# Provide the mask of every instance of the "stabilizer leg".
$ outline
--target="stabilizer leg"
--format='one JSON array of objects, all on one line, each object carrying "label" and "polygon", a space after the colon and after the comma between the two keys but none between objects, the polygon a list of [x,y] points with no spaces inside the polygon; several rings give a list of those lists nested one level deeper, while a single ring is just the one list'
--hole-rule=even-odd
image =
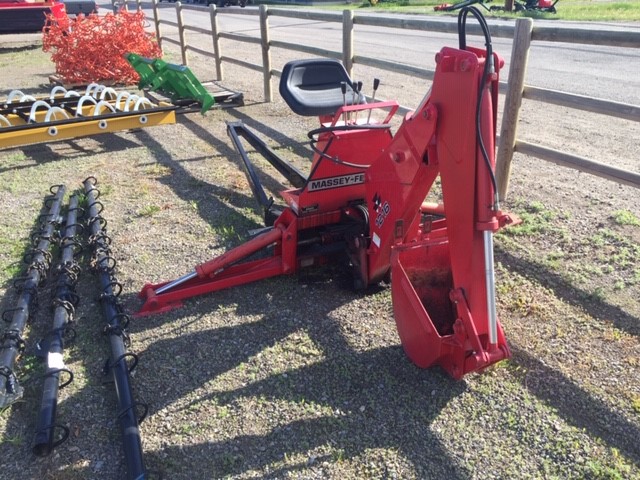
[{"label": "stabilizer leg", "polygon": [[[168,311],[181,306],[185,299],[279,275],[296,272],[296,257],[297,235],[295,217],[287,209],[278,220],[274,228],[227,252],[222,255],[195,267],[194,271],[173,281],[144,285],[138,296],[145,302],[135,316],[139,317]],[[248,257],[273,245],[275,250],[270,258],[242,262]]]}]

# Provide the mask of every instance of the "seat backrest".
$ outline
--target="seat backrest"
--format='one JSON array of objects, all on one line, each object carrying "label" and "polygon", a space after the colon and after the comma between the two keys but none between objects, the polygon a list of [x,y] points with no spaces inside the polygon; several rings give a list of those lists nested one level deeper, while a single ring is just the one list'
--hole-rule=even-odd
[{"label": "seat backrest", "polygon": [[[354,86],[344,67],[339,61],[331,59],[311,59],[288,62],[283,69],[279,89],[281,95],[285,101],[294,112],[303,116],[315,116],[332,115],[344,104],[350,105],[354,96]],[[347,92],[344,97],[341,90],[341,82],[346,82]]]}]

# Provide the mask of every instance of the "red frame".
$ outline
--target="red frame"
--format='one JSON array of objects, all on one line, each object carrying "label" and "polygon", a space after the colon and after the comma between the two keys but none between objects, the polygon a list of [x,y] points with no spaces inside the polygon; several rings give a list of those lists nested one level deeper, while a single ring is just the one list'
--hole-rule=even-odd
[{"label": "red frame", "polygon": [[[375,283],[391,274],[394,311],[399,334],[407,355],[419,366],[441,365],[454,378],[482,369],[511,355],[499,323],[495,343],[490,342],[490,310],[485,261],[486,232],[494,232],[512,220],[494,207],[494,193],[489,169],[478,145],[476,104],[480,98],[480,134],[493,170],[497,113],[498,75],[496,71],[483,78],[486,51],[472,48],[462,50],[445,47],[436,56],[437,66],[431,90],[416,111],[408,114],[395,135],[391,135],[389,121],[398,107],[395,102],[345,106],[332,116],[319,119],[324,128],[319,135],[310,178],[304,187],[282,192],[289,207],[275,222],[274,228],[217,258],[196,267],[191,278],[158,295],[157,290],[168,284],[146,285],[139,295],[146,301],[138,316],[175,308],[186,298],[282,274],[295,273],[301,266],[316,263],[316,259],[298,256],[298,239],[304,231],[319,232],[324,227],[348,221],[365,207],[369,228],[349,240],[348,251],[364,286]],[[376,108],[389,108],[390,112],[379,129],[356,123],[354,112],[366,112]],[[441,179],[443,204],[436,207],[422,203],[439,175]],[[272,258],[241,263],[243,259],[267,246],[274,246]],[[325,179],[332,188],[313,190],[312,182]],[[445,219],[424,221],[426,213],[444,214]],[[496,54],[493,62],[499,71],[504,62]]]}]

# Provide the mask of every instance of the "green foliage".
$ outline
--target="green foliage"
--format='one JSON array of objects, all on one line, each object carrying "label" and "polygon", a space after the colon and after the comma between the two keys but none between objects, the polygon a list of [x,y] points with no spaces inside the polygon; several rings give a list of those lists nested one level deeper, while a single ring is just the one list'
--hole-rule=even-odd
[{"label": "green foliage", "polygon": [[161,209],[159,206],[155,205],[148,205],[138,210],[138,215],[144,217],[150,217],[154,215],[160,211]]},{"label": "green foliage", "polygon": [[618,210],[613,213],[613,218],[614,222],[618,225],[623,225],[640,226],[640,219],[632,212],[628,210]]},{"label": "green foliage", "polygon": [[519,201],[516,205],[516,213],[522,221],[521,224],[507,228],[503,233],[514,236],[530,236],[548,233],[553,230],[557,230],[552,223],[558,216],[558,213],[548,209],[540,201],[526,202]]},{"label": "green foliage", "polygon": [[[480,6],[481,10],[486,17],[496,17],[515,18],[528,17],[550,19],[582,21],[640,21],[640,3],[635,0],[601,1],[567,0],[560,0],[556,6],[557,13],[534,11],[506,12],[497,10],[489,11]],[[336,5],[332,7],[322,6],[323,9],[330,8],[342,10],[346,8],[373,8],[377,10],[398,11],[404,13],[410,13],[451,16],[457,15],[457,11],[447,12],[435,12],[434,7],[443,3],[456,4],[456,0],[366,0],[359,4]],[[503,7],[506,3],[502,0],[485,0],[484,4],[487,8],[494,7]],[[523,4],[525,0],[517,0]]]}]

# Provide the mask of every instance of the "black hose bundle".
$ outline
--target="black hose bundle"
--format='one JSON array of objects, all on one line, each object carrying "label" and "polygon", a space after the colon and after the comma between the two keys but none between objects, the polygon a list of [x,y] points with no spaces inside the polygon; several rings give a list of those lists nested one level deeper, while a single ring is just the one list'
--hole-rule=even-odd
[{"label": "black hose bundle", "polygon": [[[51,257],[49,250],[51,244],[55,237],[60,221],[60,211],[65,188],[62,184],[50,187],[51,196],[46,198],[44,204],[49,211],[39,217],[39,229],[31,237],[33,248],[24,256],[24,260],[28,265],[26,276],[14,280],[14,287],[21,293],[15,308],[3,312],[2,319],[9,324],[0,339],[0,377],[4,377],[3,383],[0,387],[0,408],[10,405],[22,397],[24,389],[20,386],[13,369],[18,355],[24,351],[25,345],[22,335],[30,315],[30,307],[37,305],[37,288],[46,277],[50,267]],[[13,315],[9,321],[9,314]]]},{"label": "black hose bundle", "polygon": [[459,46],[460,50],[466,50],[467,46],[466,41],[466,25],[467,15],[470,13],[475,17],[480,25],[485,40],[486,56],[482,78],[478,93],[478,97],[476,105],[476,132],[478,144],[494,190],[494,206],[497,211],[499,208],[499,204],[497,180],[495,174],[492,163],[492,159],[490,159],[482,138],[481,123],[482,98],[485,93],[486,84],[489,74],[494,73],[495,69],[491,36],[489,27],[482,13],[475,7],[466,6],[458,13],[458,24]]},{"label": "black hose bundle", "polygon": [[[111,355],[105,364],[104,375],[112,374],[119,407],[118,419],[122,433],[124,451],[127,469],[127,478],[137,480],[148,478],[144,466],[140,434],[138,425],[144,418],[147,412],[146,405],[134,403],[130,382],[130,374],[136,367],[138,360],[136,355],[125,350],[130,341],[126,330],[129,320],[118,300],[123,287],[117,281],[114,274],[116,263],[110,248],[111,239],[106,232],[107,221],[101,216],[103,205],[98,201],[99,191],[96,187],[96,178],[90,177],[83,182],[88,204],[87,227],[91,236],[89,242],[93,249],[92,267],[99,277],[101,288],[100,300],[107,323],[103,332],[110,337]],[[144,410],[139,420],[136,410],[139,405]]]},{"label": "black hose bundle", "polygon": [[[40,408],[37,418],[33,450],[34,454],[41,456],[49,455],[53,449],[65,441],[69,434],[69,430],[66,426],[56,424],[56,416],[58,391],[73,381],[73,374],[64,364],[63,358],[64,342],[65,337],[74,338],[75,334],[72,324],[74,320],[75,309],[79,301],[79,296],[74,292],[80,268],[74,257],[81,249],[76,235],[82,232],[82,226],[77,223],[78,211],[78,198],[74,195],[70,200],[65,229],[60,242],[62,253],[61,259],[57,266],[57,279],[55,297],[53,301],[54,313],[52,329],[38,345],[39,354],[44,357],[47,367],[45,372],[42,399]],[[62,429],[62,435],[55,441],[55,428]],[[61,373],[65,373],[69,376],[64,382],[60,383]]]}]

